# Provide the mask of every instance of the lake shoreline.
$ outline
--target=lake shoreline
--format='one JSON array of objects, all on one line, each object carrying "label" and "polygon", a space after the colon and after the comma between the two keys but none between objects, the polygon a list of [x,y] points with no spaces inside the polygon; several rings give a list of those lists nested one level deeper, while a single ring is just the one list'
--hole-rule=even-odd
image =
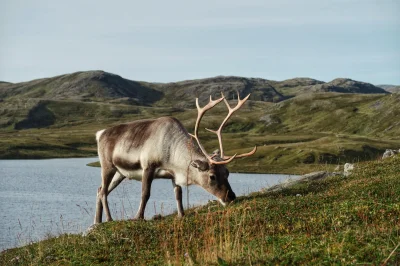
[{"label": "lake shoreline", "polygon": [[[98,157],[90,158],[63,158],[20,160],[0,160],[0,174],[3,178],[4,185],[0,189],[0,210],[6,217],[0,230],[0,249],[11,247],[24,243],[34,242],[44,239],[46,235],[58,235],[65,232],[72,233],[85,231],[93,222],[97,188],[101,184],[100,169],[85,166]],[[134,215],[139,204],[141,187],[141,182],[132,182],[126,180],[117,187],[109,197],[113,217],[117,220],[123,220]],[[230,181],[232,188],[238,196],[250,194],[292,177],[292,175],[284,174],[246,174],[233,172],[230,176]],[[152,190],[158,192],[152,194],[145,217],[150,220],[155,214],[168,215],[176,212],[176,204],[172,186],[170,180],[156,179],[152,186]],[[189,201],[184,197],[184,206],[187,207],[186,202],[190,207],[201,206],[216,198],[198,186],[190,186],[182,188],[190,193]]]},{"label": "lake shoreline", "polygon": [[[261,171],[254,170],[256,171],[242,171],[241,172],[240,167],[228,167],[231,173],[253,174],[279,174],[296,175],[300,175],[311,172],[322,169],[320,168],[327,165],[323,164],[317,164],[308,172],[303,170],[285,171],[286,170],[280,171],[271,171],[267,172]],[[15,160],[32,160],[30,161],[39,160],[45,160],[66,159],[79,159],[98,158],[95,154],[94,156],[72,157],[58,157],[40,158],[42,157],[36,158],[0,158],[0,160],[10,161]],[[99,161],[95,161],[93,162],[87,163],[86,166],[91,167],[100,167],[100,163]]]}]

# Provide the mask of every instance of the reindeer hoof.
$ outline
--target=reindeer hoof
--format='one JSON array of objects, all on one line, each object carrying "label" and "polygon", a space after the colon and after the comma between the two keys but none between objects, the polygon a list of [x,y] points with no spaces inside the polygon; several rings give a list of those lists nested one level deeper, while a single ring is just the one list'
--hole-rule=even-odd
[{"label": "reindeer hoof", "polygon": [[176,216],[177,219],[183,219],[184,215],[183,214],[179,214],[179,212]]},{"label": "reindeer hoof", "polygon": [[130,220],[135,221],[144,221],[146,220],[142,217],[134,217]]}]

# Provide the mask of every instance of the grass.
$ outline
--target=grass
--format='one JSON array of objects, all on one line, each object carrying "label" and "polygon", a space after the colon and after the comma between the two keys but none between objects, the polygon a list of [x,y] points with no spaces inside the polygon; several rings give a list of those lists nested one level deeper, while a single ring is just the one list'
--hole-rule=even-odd
[{"label": "grass", "polygon": [[184,219],[177,219],[175,215],[168,216],[161,220],[154,220],[141,222],[123,221],[104,223],[93,230],[88,236],[72,235],[63,235],[36,243],[2,252],[0,256],[0,264],[7,265],[135,265],[252,265],[279,264],[322,265],[330,264],[345,265],[395,265],[400,263],[400,177],[400,156],[388,159],[372,161],[357,164],[355,172],[348,177],[336,176],[318,182],[304,183],[273,193],[255,193],[247,197],[240,197],[235,203],[223,208],[214,202],[202,207],[188,210]]}]

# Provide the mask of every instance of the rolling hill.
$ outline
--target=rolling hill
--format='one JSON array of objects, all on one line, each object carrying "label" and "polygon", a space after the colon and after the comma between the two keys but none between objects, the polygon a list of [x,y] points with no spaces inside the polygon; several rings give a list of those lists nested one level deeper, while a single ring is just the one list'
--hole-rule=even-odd
[{"label": "rolling hill", "polygon": [[235,99],[237,96],[236,91],[243,97],[250,93],[252,94],[250,100],[268,102],[278,102],[287,98],[276,90],[273,86],[274,82],[269,80],[254,78],[248,78],[229,76],[219,76],[217,77],[194,80],[190,80],[173,83],[166,83],[158,87],[164,93],[166,98],[163,102],[166,106],[169,102],[173,102],[177,99],[184,100],[179,104],[188,107],[193,106],[193,98],[198,97],[200,101],[207,101],[211,94],[214,98],[220,97],[221,92],[229,99]]},{"label": "rolling hill", "polygon": [[21,99],[33,98],[57,100],[63,99],[64,100],[91,101],[100,101],[124,98],[130,98],[135,103],[144,105],[153,103],[162,97],[162,93],[146,86],[138,82],[125,79],[117,75],[101,71],[88,71],[86,72],[79,72],[48,78],[13,84],[8,83],[0,85],[0,98],[9,99],[23,98]]},{"label": "rolling hill", "polygon": [[[114,74],[102,71],[87,71],[34,80],[20,83],[10,83],[4,82],[0,83],[0,99],[36,99],[90,101],[103,101],[122,100],[130,100],[126,103],[140,105],[151,105],[155,104],[169,106],[178,100],[192,102],[193,97],[198,97],[202,100],[207,100],[210,94],[217,97],[223,92],[230,99],[235,97],[237,90],[242,96],[252,92],[251,101],[278,102],[299,94],[321,92],[360,93],[366,94],[375,93],[388,93],[388,92],[371,84],[352,80],[339,78],[327,83],[309,78],[297,78],[281,81],[275,81],[258,78],[249,78],[230,76],[219,76],[211,78],[168,83],[154,83],[129,80]],[[190,105],[185,103],[182,105]]]},{"label": "rolling hill", "polygon": [[387,91],[387,92],[394,93],[400,93],[400,86],[398,85],[378,85],[378,87],[379,87]]},{"label": "rolling hill", "polygon": [[[257,156],[232,163],[232,169],[236,171],[301,173],[322,164],[333,164],[345,161],[374,159],[387,148],[400,148],[400,94],[390,94],[370,84],[346,79],[337,79],[328,83],[308,78],[296,78],[283,81],[274,81],[256,78],[230,77],[220,76],[211,78],[170,83],[153,83],[128,80],[116,75],[101,71],[87,71],[19,83],[0,83],[0,158],[42,158],[92,156],[96,154],[95,132],[111,125],[133,120],[166,116],[173,116],[179,119],[189,131],[193,130],[196,114],[194,97],[199,97],[201,106],[206,103],[210,94],[218,98],[223,91],[231,105],[235,104],[236,90],[242,97],[251,92],[251,98],[241,110],[233,116],[224,129],[224,142],[230,153],[246,152],[248,147],[259,145]],[[204,119],[201,127],[216,128],[226,115],[226,108],[222,103],[212,110]],[[214,136],[203,131],[202,138],[207,149],[212,150],[218,146]]]}]

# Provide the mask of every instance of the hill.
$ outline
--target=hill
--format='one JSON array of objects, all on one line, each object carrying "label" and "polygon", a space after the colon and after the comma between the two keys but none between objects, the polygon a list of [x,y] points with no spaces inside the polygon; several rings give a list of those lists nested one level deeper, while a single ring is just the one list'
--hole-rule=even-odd
[{"label": "hill", "polygon": [[289,96],[294,96],[306,93],[332,92],[345,93],[357,93],[366,94],[385,93],[389,93],[384,90],[369,83],[351,80],[351,79],[338,78],[326,83],[324,82],[308,78],[296,78],[274,83],[274,87],[280,92],[284,95]]},{"label": "hill", "polygon": [[[222,90],[232,105],[236,104],[236,90],[243,96],[251,92],[252,97],[241,110],[228,121],[223,133],[227,151],[243,153],[247,151],[246,147],[257,145],[259,149],[256,156],[232,163],[229,168],[234,171],[296,173],[303,173],[327,163],[333,166],[338,162],[376,159],[386,148],[400,148],[399,94],[367,93],[348,93],[355,84],[364,84],[359,82],[332,82],[338,86],[348,86],[346,93],[328,92],[311,88],[327,84],[321,81],[305,78],[297,78],[284,81],[274,81],[255,78],[227,77],[219,77],[170,83],[154,83],[130,81],[116,75],[101,71],[77,72],[76,73],[21,83],[0,85],[0,158],[44,158],[89,156],[96,155],[96,146],[94,135],[96,131],[116,124],[139,119],[172,116],[178,118],[190,132],[193,128],[196,116],[195,97],[199,96],[201,106],[207,103],[209,94],[219,97]],[[226,115],[226,106],[221,104],[208,113],[200,127],[217,128]],[[218,146],[215,136],[205,131],[200,132],[207,150],[213,150]]]},{"label": "hill", "polygon": [[349,176],[333,176],[320,181],[306,182],[271,193],[255,193],[247,197],[240,197],[224,209],[216,202],[211,202],[205,206],[187,210],[185,218],[179,219],[174,214],[159,220],[141,221],[119,221],[102,223],[86,236],[70,234],[65,234],[22,247],[4,251],[0,255],[0,265],[58,265],[62,264],[119,265],[305,265],[368,265],[397,265],[400,260],[399,245],[400,223],[400,181],[398,177],[400,161],[400,155],[389,159],[357,164],[353,174]]},{"label": "hill", "polygon": [[286,80],[278,82],[280,81],[273,82],[273,84],[274,88],[284,95],[289,96],[294,96],[305,93],[310,93],[314,92],[311,88],[316,85],[321,84],[325,84],[325,82],[309,78],[294,78]]},{"label": "hill", "polygon": [[36,98],[40,99],[57,100],[98,101],[102,101],[125,98],[129,98],[134,103],[144,105],[150,104],[158,100],[162,97],[162,93],[151,88],[139,82],[128,80],[117,75],[101,71],[87,71],[57,76],[52,78],[45,78],[26,82],[2,85],[0,88],[0,98],[7,99],[32,99]]},{"label": "hill", "polygon": [[352,93],[361,93],[365,94],[382,93],[387,93],[386,91],[369,83],[362,82],[349,79],[341,78],[337,78],[327,83],[314,85],[311,90],[315,92],[329,92]]},{"label": "hill", "polygon": [[308,78],[298,78],[281,81],[275,81],[256,78],[249,78],[229,76],[221,76],[210,78],[168,83],[157,83],[133,81],[126,79],[114,74],[102,71],[86,71],[18,83],[0,83],[0,99],[36,99],[59,100],[94,101],[111,101],[139,105],[150,105],[154,104],[168,106],[174,105],[191,106],[193,97],[198,97],[202,100],[207,100],[210,94],[217,97],[223,92],[228,99],[233,99],[238,91],[242,96],[252,93],[251,101],[278,102],[302,93],[319,92],[362,93],[387,93],[386,91],[371,84],[347,79],[336,79],[328,83]]},{"label": "hill", "polygon": [[134,81],[126,79],[114,74],[102,71],[88,71],[56,76],[58,77],[40,79],[27,82],[17,83],[5,83],[0,85],[0,99],[25,99],[58,100],[91,101],[121,103],[135,105],[152,105],[157,102],[157,105],[171,106],[176,104],[184,106],[193,106],[193,97],[198,96],[201,100],[208,99],[210,94],[218,98],[221,92],[226,93],[228,97],[233,94],[236,97],[236,90],[242,95],[252,93],[253,100],[268,101],[280,101],[286,98],[281,95],[270,85],[268,80],[258,79],[252,79],[237,77],[218,77],[206,79],[185,81],[172,83],[155,83]]},{"label": "hill", "polygon": [[165,94],[165,98],[163,104],[167,105],[173,103],[178,99],[180,100],[177,106],[194,107],[193,102],[193,97],[198,97],[200,101],[207,101],[211,95],[215,98],[220,97],[221,92],[229,99],[236,99],[238,91],[242,98],[251,92],[251,96],[250,100],[268,102],[278,102],[287,98],[277,91],[273,86],[274,82],[268,80],[256,78],[248,78],[229,76],[219,76],[217,77],[194,80],[190,80],[173,83],[160,84],[159,89]]},{"label": "hill", "polygon": [[379,85],[377,86],[391,93],[400,93],[400,86],[398,85]]}]

